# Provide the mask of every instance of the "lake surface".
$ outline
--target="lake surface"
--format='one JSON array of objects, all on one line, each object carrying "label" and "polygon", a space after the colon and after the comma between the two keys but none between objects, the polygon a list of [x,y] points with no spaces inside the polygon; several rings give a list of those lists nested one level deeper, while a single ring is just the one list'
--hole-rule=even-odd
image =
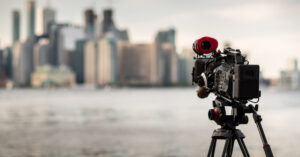
[{"label": "lake surface", "polygon": [[[206,156],[213,130],[219,127],[212,121],[208,120],[207,113],[212,106],[211,102],[215,97],[211,94],[208,99],[201,100],[196,97],[195,88],[169,88],[125,89],[61,89],[57,90],[29,89],[0,90],[0,157],[7,157],[199,157]],[[300,91],[280,91],[264,89],[261,96],[259,112],[263,119],[262,124],[275,156],[290,157],[300,156]],[[245,141],[251,156],[259,157],[264,155],[260,138],[255,124],[249,114],[249,124],[238,126],[246,136]],[[216,156],[220,154],[224,143],[220,141],[217,145],[217,152]],[[236,144],[234,150],[234,156],[243,156]]]}]

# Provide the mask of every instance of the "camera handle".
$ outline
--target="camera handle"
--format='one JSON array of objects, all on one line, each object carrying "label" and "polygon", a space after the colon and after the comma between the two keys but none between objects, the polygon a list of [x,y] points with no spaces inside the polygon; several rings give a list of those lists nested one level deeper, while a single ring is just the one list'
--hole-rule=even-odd
[{"label": "camera handle", "polygon": [[258,105],[255,105],[255,108],[254,106],[250,104],[249,107],[248,105],[250,111],[253,115],[253,118],[257,126],[259,134],[263,144],[263,147],[266,157],[273,157],[273,155],[270,145],[268,143],[262,127],[261,122],[262,120],[261,115],[257,114],[258,109]]}]

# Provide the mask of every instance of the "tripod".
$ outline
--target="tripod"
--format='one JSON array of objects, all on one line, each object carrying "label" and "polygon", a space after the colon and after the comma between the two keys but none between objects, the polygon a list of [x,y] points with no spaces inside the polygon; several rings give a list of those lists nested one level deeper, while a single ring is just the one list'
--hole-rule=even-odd
[{"label": "tripod", "polygon": [[[235,128],[240,124],[248,124],[248,118],[244,113],[253,113],[253,118],[255,122],[259,132],[263,145],[263,147],[266,157],[274,157],[270,146],[268,143],[261,124],[262,119],[260,115],[257,114],[258,109],[258,105],[255,106],[251,105],[246,106],[245,104],[239,103],[230,103],[230,105],[225,101],[219,98],[212,103],[215,108],[209,111],[209,118],[214,121],[218,124],[222,126],[221,128],[214,130],[211,141],[207,157],[214,157],[215,150],[216,144],[218,139],[225,139],[226,141],[223,150],[222,157],[231,157],[232,155],[235,140],[237,141],[242,152],[244,157],[250,157],[249,153],[245,144],[243,140],[245,137],[243,133],[238,129]],[[226,112],[224,108],[226,106],[232,106],[232,115],[226,116]]]},{"label": "tripod", "polygon": [[250,156],[245,144],[243,140],[245,137],[241,131],[237,129],[225,129],[219,128],[221,129],[214,130],[212,137],[212,138],[207,157],[213,157],[214,155],[217,139],[225,139],[226,141],[223,150],[222,157],[231,157],[232,155],[234,144],[235,140],[237,140],[239,145],[242,152],[245,157],[249,157]]}]

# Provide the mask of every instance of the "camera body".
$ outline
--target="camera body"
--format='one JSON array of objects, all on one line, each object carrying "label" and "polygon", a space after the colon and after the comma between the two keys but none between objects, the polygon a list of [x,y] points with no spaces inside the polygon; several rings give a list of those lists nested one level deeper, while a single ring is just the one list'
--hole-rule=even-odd
[{"label": "camera body", "polygon": [[197,56],[193,70],[192,76],[193,82],[197,84],[201,87],[205,87],[208,92],[212,92],[218,96],[224,97],[231,100],[248,100],[260,97],[259,82],[259,65],[249,65],[249,63],[246,59],[246,57],[241,54],[240,50],[237,49],[225,48],[223,52],[219,51],[215,51],[208,55],[204,54]]}]

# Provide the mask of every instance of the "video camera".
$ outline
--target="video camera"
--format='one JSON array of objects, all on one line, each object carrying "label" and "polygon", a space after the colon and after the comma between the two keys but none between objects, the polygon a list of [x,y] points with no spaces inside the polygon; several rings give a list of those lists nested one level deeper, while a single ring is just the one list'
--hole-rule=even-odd
[{"label": "video camera", "polygon": [[192,81],[200,86],[205,88],[208,92],[212,92],[216,95],[230,100],[245,101],[260,97],[259,82],[259,65],[250,65],[245,56],[242,55],[240,49],[233,49],[229,47],[225,48],[223,51],[217,50],[218,43],[216,39],[209,37],[204,37],[197,40],[193,43],[193,49],[197,55],[195,63],[192,74]]},{"label": "video camera", "polygon": [[[245,56],[242,55],[240,50],[227,47],[221,52],[219,49],[217,52],[218,43],[216,39],[209,37],[204,37],[195,41],[193,45],[193,49],[197,55],[195,58],[195,63],[192,74],[192,81],[200,86],[198,96],[202,98],[206,97],[211,91],[217,96],[213,103],[214,108],[209,110],[208,115],[209,119],[215,121],[221,128],[214,130],[207,157],[214,157],[217,139],[224,139],[226,140],[222,155],[223,156],[231,157],[233,152],[234,141],[237,141],[240,147],[244,157],[248,157],[250,156],[246,146],[243,140],[245,136],[240,130],[235,128],[240,124],[248,124],[248,117],[245,113],[252,113],[255,124],[256,123],[263,145],[264,150],[267,157],[274,157],[270,146],[268,143],[261,124],[262,118],[257,112],[258,110],[258,104],[254,105],[250,104],[247,105],[248,101],[255,103],[257,103],[250,100],[256,98],[259,100],[261,94],[259,88],[259,65],[250,65]],[[226,113],[225,107],[231,107],[231,114]],[[206,94],[199,94],[199,92]]]}]

